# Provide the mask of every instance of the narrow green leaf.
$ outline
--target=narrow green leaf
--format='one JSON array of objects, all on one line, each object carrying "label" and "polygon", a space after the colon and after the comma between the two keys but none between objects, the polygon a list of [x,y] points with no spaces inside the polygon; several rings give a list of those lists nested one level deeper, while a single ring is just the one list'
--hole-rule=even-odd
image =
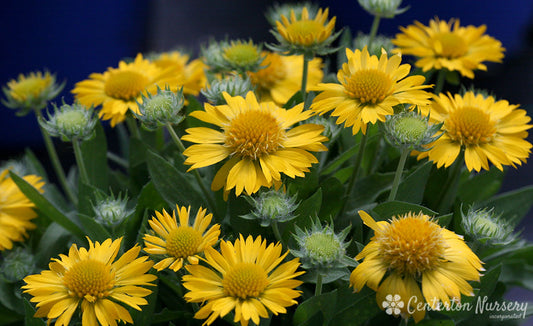
[{"label": "narrow green leaf", "polygon": [[365,323],[381,311],[375,299],[375,292],[367,288],[365,288],[358,293],[353,293],[352,289],[348,288],[341,288],[337,294],[337,305],[335,310],[335,314],[329,321],[328,325],[341,325],[352,326],[365,325]]},{"label": "narrow green leaf", "polygon": [[289,223],[285,223],[285,227],[282,235],[283,239],[287,242],[291,236],[294,231],[294,225],[298,225],[300,228],[304,229],[311,225],[312,218],[318,215],[321,207],[322,199],[322,190],[319,188],[313,195],[306,199],[301,202],[298,207],[295,211],[296,218]]},{"label": "narrow green leaf", "polygon": [[333,315],[336,309],[337,295],[337,290],[322,294],[318,296],[314,296],[299,304],[293,316],[293,324],[298,326],[311,325],[317,325],[317,320],[318,321],[325,321],[329,316]]},{"label": "narrow green leaf", "polygon": [[420,212],[430,216],[436,216],[439,214],[433,211],[426,207],[419,205],[405,202],[397,201],[393,201],[389,202],[386,202],[378,205],[371,210],[375,213],[370,215],[377,220],[387,220],[393,216],[402,215],[411,212],[417,214]]},{"label": "narrow green leaf", "polygon": [[58,254],[63,252],[71,238],[71,233],[57,223],[53,222],[46,229],[41,238],[37,247],[34,255],[37,259],[36,265],[42,267],[47,266],[50,260],[50,257],[54,257],[58,256]]},{"label": "narrow green leaf", "polygon": [[22,178],[11,172],[10,171],[10,176],[15,183],[28,199],[33,202],[42,213],[51,220],[59,224],[72,233],[80,239],[84,239],[85,233],[80,226],[79,226],[61,212],[31,185]]},{"label": "narrow green leaf", "polygon": [[343,164],[351,158],[359,151],[359,145],[355,145],[350,148],[342,153],[342,154],[338,156],[327,165],[321,172],[322,175],[326,175],[334,172],[340,168]]},{"label": "narrow green leaf", "polygon": [[486,200],[497,193],[501,186],[504,175],[505,173],[495,168],[493,168],[488,171],[481,172],[474,175],[469,175],[468,179],[462,182],[458,192],[458,197],[463,204],[469,204]]},{"label": "narrow green leaf", "polygon": [[25,297],[24,300],[24,306],[25,312],[24,325],[27,326],[45,326],[46,324],[41,318],[37,318],[33,317],[36,311],[34,307],[31,304]]},{"label": "narrow green leaf", "polygon": [[419,204],[422,202],[424,193],[430,172],[432,168],[433,164],[432,162],[427,162],[417,167],[412,173],[411,173],[406,176],[401,182],[399,186],[397,195],[395,200]]},{"label": "narrow green leaf", "polygon": [[478,208],[494,208],[496,214],[501,214],[502,218],[506,219],[512,223],[518,224],[530,209],[533,204],[533,186],[527,186],[522,188],[504,193],[496,196],[475,206]]},{"label": "narrow green leaf", "polygon": [[82,142],[81,149],[90,184],[102,190],[107,190],[109,179],[109,171],[107,161],[107,143],[105,133],[102,125],[98,123],[95,129],[95,137],[87,141]]}]

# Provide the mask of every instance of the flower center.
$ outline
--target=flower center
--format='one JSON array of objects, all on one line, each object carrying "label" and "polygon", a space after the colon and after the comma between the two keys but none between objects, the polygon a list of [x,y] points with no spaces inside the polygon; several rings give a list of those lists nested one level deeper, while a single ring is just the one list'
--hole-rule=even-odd
[{"label": "flower center", "polygon": [[359,99],[361,103],[370,103],[374,104],[379,103],[385,99],[391,92],[392,80],[384,72],[377,70],[360,70],[344,81],[345,92],[353,98]]},{"label": "flower center", "polygon": [[113,288],[114,284],[114,273],[109,266],[99,261],[90,259],[78,262],[68,270],[66,272],[63,277],[63,282],[68,289],[71,296],[76,296],[80,298],[84,298],[90,302],[95,302],[97,299],[105,297],[109,294],[109,290]]},{"label": "flower center", "polygon": [[166,249],[169,255],[178,258],[185,258],[193,255],[198,252],[198,248],[202,242],[202,234],[198,231],[189,226],[181,226],[177,228],[170,231],[168,236],[166,240]]},{"label": "flower center", "polygon": [[140,73],[133,71],[113,71],[110,75],[105,83],[104,91],[108,96],[119,99],[126,100],[131,100],[137,97],[144,90],[148,83],[148,78]]},{"label": "flower center", "polygon": [[480,145],[490,142],[496,131],[495,126],[496,122],[490,120],[490,115],[475,107],[470,107],[465,107],[459,108],[449,114],[449,116],[445,122],[445,128],[448,134],[451,139],[458,142],[462,145]]},{"label": "flower center", "polygon": [[280,124],[275,117],[269,113],[256,110],[251,110],[240,114],[235,118],[231,122],[225,131],[225,143],[233,152],[233,154],[254,159],[254,160],[263,155],[275,152],[280,146],[285,137],[285,133]]},{"label": "flower center", "polygon": [[11,96],[16,99],[20,101],[24,101],[30,97],[37,97],[50,85],[51,81],[50,79],[46,79],[35,77],[31,77],[21,80],[11,85]]},{"label": "flower center", "polygon": [[287,26],[287,33],[296,43],[307,46],[312,44],[317,41],[323,41],[323,39],[318,40],[318,38],[325,28],[323,24],[318,21],[314,20],[300,20],[293,22]]},{"label": "flower center", "polygon": [[252,297],[256,298],[260,296],[269,283],[267,278],[268,276],[264,269],[257,265],[252,263],[238,263],[228,272],[224,276],[222,283],[224,290],[231,296],[246,299]]},{"label": "flower center", "polygon": [[261,88],[266,89],[270,89],[278,82],[282,80],[286,77],[287,73],[286,67],[282,60],[280,55],[276,53],[269,53],[266,57],[262,64],[266,67],[255,72],[250,74],[251,80],[254,85],[257,85]]},{"label": "flower center", "polygon": [[305,239],[305,247],[309,253],[309,256],[314,259],[320,261],[334,261],[338,257],[340,252],[341,246],[333,234],[314,233]]},{"label": "flower center", "polygon": [[257,47],[250,43],[236,43],[224,49],[223,54],[224,58],[231,63],[240,66],[246,66],[255,64],[259,60],[260,56]]},{"label": "flower center", "polygon": [[455,58],[463,56],[467,51],[468,48],[466,43],[463,38],[454,33],[450,32],[445,32],[434,35],[434,48],[437,56],[440,56],[450,58]]},{"label": "flower center", "polygon": [[82,128],[86,126],[87,122],[87,117],[83,113],[83,112],[71,110],[72,111],[68,111],[62,112],[57,115],[57,125],[62,129],[70,131],[80,130]]},{"label": "flower center", "polygon": [[385,262],[390,268],[402,275],[419,275],[425,271],[434,269],[441,263],[445,248],[445,244],[441,234],[441,227],[422,214],[415,216],[409,215],[403,218],[399,219],[394,218],[384,229],[376,233],[376,240],[380,246],[382,255]]}]

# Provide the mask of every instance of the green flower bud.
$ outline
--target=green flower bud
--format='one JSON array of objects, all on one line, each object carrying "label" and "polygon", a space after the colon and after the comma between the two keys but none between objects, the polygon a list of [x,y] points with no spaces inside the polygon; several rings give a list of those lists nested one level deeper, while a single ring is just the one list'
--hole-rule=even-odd
[{"label": "green flower bud", "polygon": [[245,97],[249,91],[254,91],[254,87],[251,82],[249,78],[243,78],[238,75],[231,75],[222,79],[216,79],[211,82],[210,86],[200,91],[212,105],[222,105],[227,103],[222,95],[223,92],[226,92],[233,97],[236,96],[240,96]]},{"label": "green flower bud", "polygon": [[[376,35],[368,51],[370,55],[375,55],[380,57],[383,49],[388,53],[390,53],[394,47],[392,43],[391,38],[381,35]],[[359,33],[355,39],[354,38],[353,44],[354,48],[361,50],[368,45],[370,39],[370,35],[362,33]]]},{"label": "green flower bud", "polygon": [[270,190],[265,192],[261,192],[257,198],[250,197],[246,197],[249,202],[254,206],[254,210],[252,212],[240,217],[247,219],[258,219],[262,227],[267,227],[273,222],[284,222],[289,221],[295,218],[294,212],[298,206],[296,203],[296,197],[291,197],[282,191]]},{"label": "green flower bud", "polygon": [[34,256],[25,249],[20,247],[17,247],[12,250],[8,251],[4,251],[3,256],[3,260],[0,266],[0,270],[4,278],[9,282],[16,282],[21,280],[28,275],[33,274],[36,268]]},{"label": "green flower bud", "polygon": [[40,110],[46,107],[47,103],[61,92],[64,87],[65,83],[57,84],[55,76],[46,71],[44,73],[40,72],[32,72],[27,75],[20,74],[17,80],[12,80],[4,87],[2,89],[7,99],[1,101],[7,107],[13,109],[19,109],[16,115],[23,116],[33,110]]},{"label": "green flower bud", "polygon": [[140,114],[134,114],[141,122],[143,127],[149,130],[154,130],[168,123],[173,124],[179,124],[184,118],[182,111],[184,104],[183,88],[175,93],[170,90],[168,86],[163,90],[157,86],[157,93],[153,95],[148,93],[147,97],[142,93],[142,103],[137,102]]},{"label": "green flower bud", "polygon": [[467,236],[468,236],[473,240],[484,245],[506,245],[518,240],[517,234],[514,233],[514,228],[508,221],[501,218],[501,216],[495,215],[493,209],[482,209],[476,210],[470,209],[465,216],[462,212],[462,225]]},{"label": "green flower bud", "polygon": [[95,215],[95,220],[99,223],[111,227],[117,226],[119,224],[130,215],[133,213],[133,210],[127,208],[128,199],[126,196],[122,197],[120,193],[116,198],[112,193],[110,197],[105,197],[100,194],[97,194],[97,200],[95,204],[93,204],[93,208]]},{"label": "green flower bud", "polygon": [[366,11],[375,16],[385,18],[391,18],[404,12],[409,8],[407,7],[398,9],[402,1],[403,0],[358,0],[359,3]]},{"label": "green flower bud", "polygon": [[340,278],[347,278],[350,272],[348,266],[354,267],[357,263],[351,258],[346,255],[346,249],[350,243],[344,242],[350,230],[350,226],[346,228],[339,233],[335,233],[333,224],[322,226],[320,221],[317,218],[312,221],[310,229],[304,231],[295,225],[295,234],[293,235],[299,246],[297,250],[291,248],[291,253],[295,256],[300,258],[303,268],[308,270],[305,277],[307,282],[315,282],[317,273],[326,277],[323,280],[324,283],[332,282]]},{"label": "green flower bud", "polygon": [[337,137],[342,129],[343,129],[340,125],[336,124],[334,120],[330,119],[329,119],[325,116],[315,115],[307,120],[306,122],[308,123],[312,123],[317,124],[324,126],[324,130],[322,134],[326,137],[331,141]]},{"label": "green flower bud", "polygon": [[234,40],[230,41],[220,41],[222,42],[211,41],[208,47],[202,49],[202,54],[204,61],[209,67],[210,71],[213,73],[230,73],[236,71],[240,74],[244,75],[247,72],[254,72],[259,69],[264,59],[262,52],[262,48],[260,45],[256,45],[251,41]]},{"label": "green flower bud", "polygon": [[405,111],[387,117],[387,120],[383,123],[384,134],[386,139],[391,145],[401,149],[408,149],[420,151],[426,151],[430,149],[426,146],[439,138],[443,133],[436,135],[443,124],[437,124],[435,125],[429,124],[429,117],[423,117],[414,111],[406,112]]},{"label": "green flower bud", "polygon": [[93,108],[87,108],[78,102],[68,105],[64,103],[59,108],[53,103],[54,113],[52,114],[48,113],[48,120],[40,119],[39,120],[40,125],[52,136],[59,137],[64,141],[71,141],[75,138],[81,140],[87,140],[93,137],[97,120],[94,116]]}]

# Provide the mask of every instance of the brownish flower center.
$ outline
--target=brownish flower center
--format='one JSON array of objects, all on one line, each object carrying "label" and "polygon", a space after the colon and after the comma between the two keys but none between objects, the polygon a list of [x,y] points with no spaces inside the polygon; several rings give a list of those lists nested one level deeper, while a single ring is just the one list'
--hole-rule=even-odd
[{"label": "brownish flower center", "polygon": [[87,259],[77,263],[67,270],[63,277],[64,284],[68,289],[70,295],[85,299],[91,302],[93,302],[100,298],[106,297],[109,293],[109,290],[113,288],[115,282],[114,278],[114,274],[109,265],[107,265],[102,262],[91,259]]},{"label": "brownish flower center", "polygon": [[231,122],[225,131],[225,145],[231,149],[233,154],[249,158],[254,160],[263,155],[277,151],[281,145],[285,137],[285,132],[281,127],[281,125],[273,115],[267,112],[263,112],[258,110],[251,110],[240,114],[235,118]]},{"label": "brownish flower center", "polygon": [[491,120],[489,114],[484,112],[479,108],[467,106],[454,110],[445,121],[444,128],[451,139],[458,142],[462,145],[480,145],[490,142],[496,131],[495,126],[496,122]]},{"label": "brownish flower center", "polygon": [[168,254],[174,257],[179,258],[186,258],[195,254],[198,252],[198,249],[202,242],[202,234],[198,231],[189,226],[181,226],[177,228],[170,231],[168,236],[166,240],[166,247]]},{"label": "brownish flower center", "polygon": [[464,39],[460,36],[452,32],[445,32],[436,34],[433,39],[434,43],[434,49],[437,56],[449,58],[457,58],[462,56],[466,53],[468,48],[466,43]]},{"label": "brownish flower center", "polygon": [[223,276],[222,285],[226,293],[231,296],[246,299],[251,297],[256,298],[260,296],[269,283],[267,274],[264,269],[256,264],[250,263],[238,263],[229,271]]},{"label": "brownish flower center", "polygon": [[390,77],[380,70],[370,69],[365,70],[360,70],[354,73],[350,78],[345,80],[343,84],[345,89],[346,94],[353,98],[358,99],[362,103],[370,103],[374,104],[382,102],[391,92],[392,81],[391,81]]},{"label": "brownish flower center", "polygon": [[410,216],[398,219],[394,218],[382,231],[376,232],[376,240],[380,246],[383,259],[389,268],[402,275],[419,275],[425,271],[434,269],[441,263],[445,248],[445,244],[441,234],[441,227],[430,220],[417,216]]},{"label": "brownish flower center", "polygon": [[135,71],[129,71],[115,71],[111,72],[108,78],[105,83],[104,90],[107,95],[111,97],[123,100],[132,100],[137,97],[138,97],[148,84],[148,78],[142,74]]}]

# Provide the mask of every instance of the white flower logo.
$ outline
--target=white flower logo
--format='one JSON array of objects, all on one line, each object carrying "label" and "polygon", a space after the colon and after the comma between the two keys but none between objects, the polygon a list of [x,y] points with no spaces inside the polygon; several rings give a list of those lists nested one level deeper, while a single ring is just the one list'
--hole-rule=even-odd
[{"label": "white flower logo", "polygon": [[396,294],[393,296],[392,294],[388,294],[385,298],[385,301],[382,302],[382,306],[385,310],[386,313],[390,315],[398,315],[402,312],[401,311],[400,309],[404,307],[404,303],[401,299],[400,295]]}]

